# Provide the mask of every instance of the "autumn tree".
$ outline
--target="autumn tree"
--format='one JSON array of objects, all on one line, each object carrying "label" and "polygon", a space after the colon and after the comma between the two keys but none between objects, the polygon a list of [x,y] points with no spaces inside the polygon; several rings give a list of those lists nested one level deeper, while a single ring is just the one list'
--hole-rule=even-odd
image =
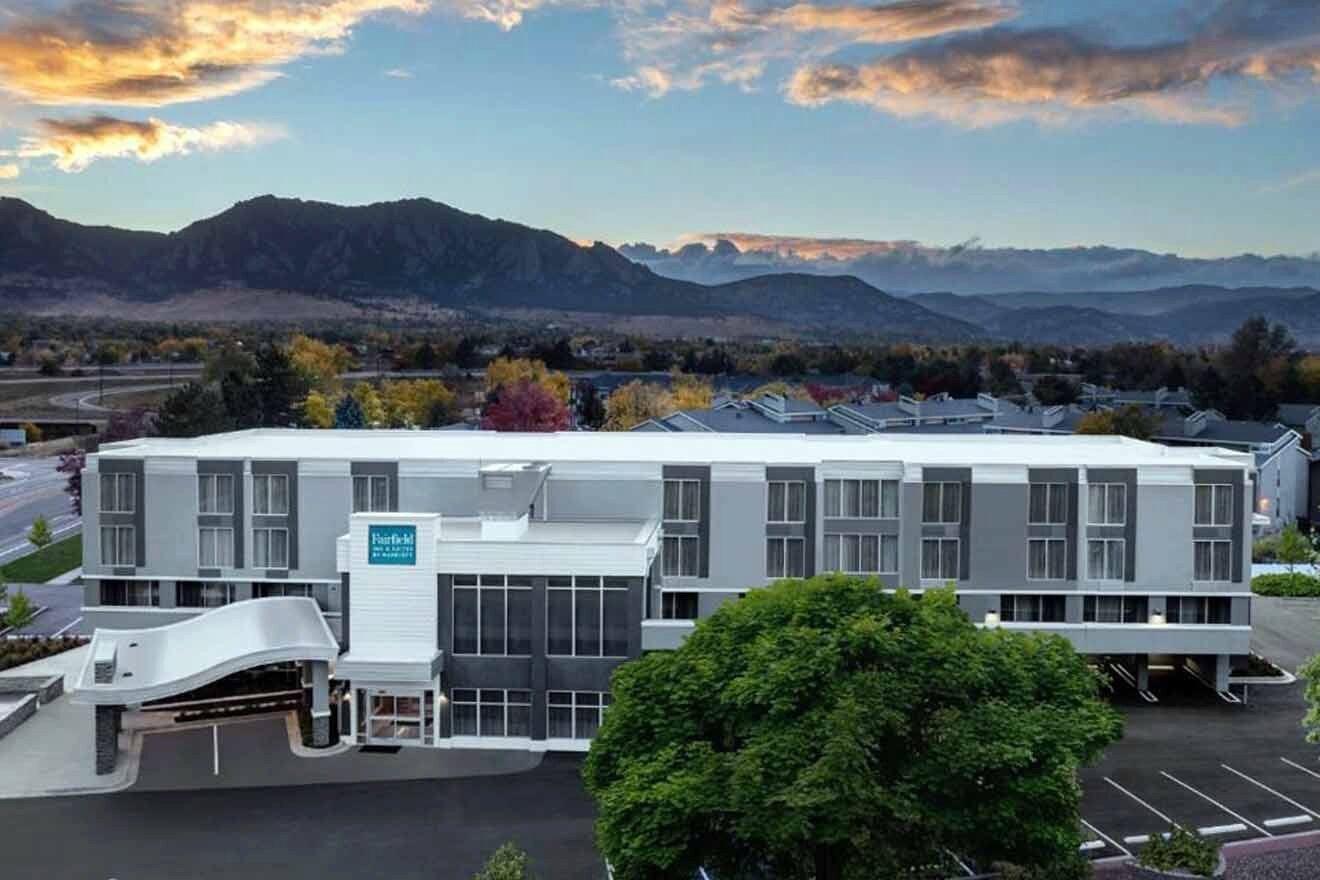
[{"label": "autumn tree", "polygon": [[416,380],[388,380],[382,383],[380,395],[386,424],[392,427],[430,427],[436,412],[452,411],[456,398],[454,392],[437,379],[420,379]]},{"label": "autumn tree", "polygon": [[349,369],[353,362],[352,355],[342,346],[329,344],[302,334],[296,334],[290,342],[288,354],[291,362],[310,387],[326,392],[337,391],[341,385],[340,375]]},{"label": "autumn tree", "polygon": [[358,404],[363,416],[366,426],[371,427],[384,424],[386,417],[385,408],[375,387],[366,381],[360,381],[354,385],[350,395]]},{"label": "autumn tree", "polygon": [[571,415],[565,403],[543,385],[529,379],[518,379],[514,384],[502,386],[498,398],[488,406],[480,427],[486,430],[506,431],[548,432],[567,430],[571,425]]},{"label": "autumn tree", "polygon": [[627,431],[651,418],[659,418],[672,412],[672,399],[667,391],[658,385],[635,380],[615,389],[606,400],[606,417],[601,429],[607,431]]},{"label": "autumn tree", "polygon": [[1159,416],[1148,413],[1139,406],[1129,405],[1113,410],[1098,411],[1086,414],[1079,422],[1076,430],[1076,434],[1097,435],[1119,435],[1141,440],[1148,440],[1157,435],[1162,426]]},{"label": "autumn tree", "polygon": [[334,412],[329,400],[321,391],[313,391],[309,392],[302,405],[303,422],[307,425],[314,428],[330,428],[334,423]]},{"label": "autumn tree", "polygon": [[56,470],[66,476],[65,493],[69,496],[72,510],[76,516],[82,516],[82,475],[85,464],[85,452],[79,448],[61,453]]},{"label": "autumn tree", "polygon": [[549,370],[543,361],[523,358],[498,357],[486,366],[486,388],[488,394],[496,394],[501,387],[514,385],[520,380],[527,380],[543,386],[565,404],[570,400],[570,385],[567,376],[561,372]]}]

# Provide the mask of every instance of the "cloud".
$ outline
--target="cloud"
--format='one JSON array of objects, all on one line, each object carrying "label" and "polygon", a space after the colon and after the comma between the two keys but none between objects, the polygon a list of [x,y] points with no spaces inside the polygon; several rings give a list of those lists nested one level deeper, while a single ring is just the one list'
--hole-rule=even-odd
[{"label": "cloud", "polygon": [[0,180],[12,180],[20,177],[20,169],[18,165],[12,164],[0,164]]},{"label": "cloud", "polygon": [[430,8],[430,0],[83,0],[56,12],[24,12],[9,20],[0,31],[0,86],[21,100],[40,105],[102,104],[152,107],[231,95],[264,84],[279,75],[277,67],[305,55],[339,51],[355,26],[368,16],[388,12],[418,15]]},{"label": "cloud", "polygon": [[174,125],[154,118],[143,121],[130,121],[107,116],[95,116],[77,120],[39,120],[36,133],[22,139],[19,147],[11,155],[30,160],[48,158],[57,169],[70,173],[81,172],[94,162],[106,158],[135,158],[143,162],[152,162],[171,155],[187,155],[195,151],[216,151],[250,146],[283,136],[279,130],[264,126],[233,122],[219,122],[197,128]]},{"label": "cloud", "polygon": [[384,71],[384,75],[387,77],[399,79],[411,79],[415,76],[410,70],[402,68],[392,68]]},{"label": "cloud", "polygon": [[1293,190],[1313,185],[1320,184],[1320,167],[1297,175],[1276,184],[1265,186],[1260,189],[1261,194],[1274,193]]}]

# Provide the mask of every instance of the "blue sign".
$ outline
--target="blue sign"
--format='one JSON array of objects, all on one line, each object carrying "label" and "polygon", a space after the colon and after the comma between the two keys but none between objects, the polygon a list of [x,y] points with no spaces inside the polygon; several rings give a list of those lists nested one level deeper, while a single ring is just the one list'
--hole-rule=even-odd
[{"label": "blue sign", "polygon": [[416,565],[416,527],[411,525],[368,525],[368,563],[372,565]]}]

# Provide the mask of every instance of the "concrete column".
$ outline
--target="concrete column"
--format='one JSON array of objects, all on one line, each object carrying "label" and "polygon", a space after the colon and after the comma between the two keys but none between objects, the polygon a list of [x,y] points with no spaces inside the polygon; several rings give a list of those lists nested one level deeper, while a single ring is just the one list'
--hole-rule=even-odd
[{"label": "concrete column", "polygon": [[1223,654],[1213,656],[1213,679],[1216,689],[1220,691],[1225,691],[1229,690],[1229,677],[1231,670],[1231,660],[1229,655]]},{"label": "concrete column", "polygon": [[114,772],[117,760],[118,737],[122,707],[97,705],[95,709],[95,758],[97,775],[106,775]]},{"label": "concrete column", "polygon": [[331,716],[329,705],[328,678],[328,663],[324,661],[313,661],[309,663],[311,680],[311,715],[314,747],[324,747],[329,745]]},{"label": "concrete column", "polygon": [[1138,690],[1145,691],[1149,689],[1149,673],[1148,669],[1149,661],[1149,656],[1145,654],[1139,654],[1134,656],[1133,673],[1136,680],[1136,686]]}]

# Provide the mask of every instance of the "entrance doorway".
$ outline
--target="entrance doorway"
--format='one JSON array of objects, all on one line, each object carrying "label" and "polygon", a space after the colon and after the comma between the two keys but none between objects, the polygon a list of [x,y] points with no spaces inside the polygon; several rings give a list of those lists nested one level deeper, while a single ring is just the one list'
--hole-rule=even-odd
[{"label": "entrance doorway", "polygon": [[419,745],[434,743],[434,711],[432,703],[432,691],[426,690],[368,688],[359,690],[359,736],[361,741],[368,744]]}]

